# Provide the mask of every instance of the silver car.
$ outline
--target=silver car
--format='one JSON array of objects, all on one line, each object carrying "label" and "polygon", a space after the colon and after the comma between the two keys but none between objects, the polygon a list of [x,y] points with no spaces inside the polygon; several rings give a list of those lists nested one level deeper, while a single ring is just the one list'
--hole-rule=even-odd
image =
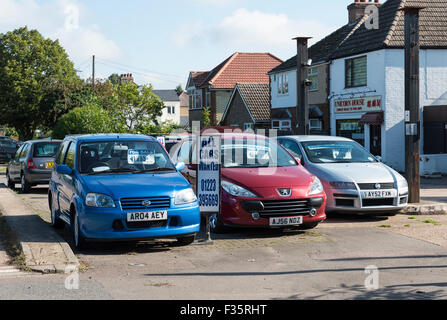
[{"label": "silver car", "polygon": [[380,158],[372,155],[358,143],[350,139],[340,137],[324,136],[288,136],[277,138],[278,142],[296,158],[300,160],[302,165],[310,172],[320,178],[324,186],[327,196],[327,212],[354,213],[358,214],[383,213],[393,215],[408,205],[408,184],[405,178],[393,169],[382,163]]}]

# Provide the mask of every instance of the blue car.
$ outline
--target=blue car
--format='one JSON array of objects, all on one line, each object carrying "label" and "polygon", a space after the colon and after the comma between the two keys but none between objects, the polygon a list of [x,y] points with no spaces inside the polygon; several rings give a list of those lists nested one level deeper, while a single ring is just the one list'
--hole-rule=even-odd
[{"label": "blue car", "polygon": [[185,168],[185,163],[173,164],[164,148],[155,138],[142,135],[133,135],[110,134],[106,135],[83,135],[66,137],[59,148],[49,185],[48,199],[51,212],[51,222],[54,228],[61,228],[67,225],[72,228],[75,247],[82,250],[90,241],[110,241],[121,240],[134,241],[158,238],[176,238],[179,245],[191,244],[200,228],[200,210],[196,196],[188,182],[179,172]]}]

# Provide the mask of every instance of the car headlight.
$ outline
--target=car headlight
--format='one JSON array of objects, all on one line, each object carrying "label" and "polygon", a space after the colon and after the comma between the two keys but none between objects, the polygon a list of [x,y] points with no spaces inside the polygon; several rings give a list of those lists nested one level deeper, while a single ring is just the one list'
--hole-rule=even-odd
[{"label": "car headlight", "polygon": [[323,186],[320,180],[316,177],[315,178],[310,189],[309,195],[314,195],[322,193],[324,190]]},{"label": "car headlight", "polygon": [[399,195],[407,195],[409,191],[408,184],[405,178],[402,177],[401,179],[398,179],[398,185]]},{"label": "car headlight", "polygon": [[110,196],[102,194],[94,193],[88,193],[86,197],[85,204],[90,207],[107,208],[116,208],[115,204],[113,200]]},{"label": "car headlight", "polygon": [[221,184],[222,188],[228,193],[234,196],[243,197],[253,197],[253,198],[257,197],[256,195],[244,188],[235,184],[231,183],[227,181],[222,181]]},{"label": "car headlight", "polygon": [[355,183],[349,182],[329,182],[330,186],[337,189],[356,189],[356,187]]},{"label": "car headlight", "polygon": [[191,188],[180,191],[176,194],[174,202],[175,205],[181,205],[195,202],[197,199],[197,198],[192,188]]}]

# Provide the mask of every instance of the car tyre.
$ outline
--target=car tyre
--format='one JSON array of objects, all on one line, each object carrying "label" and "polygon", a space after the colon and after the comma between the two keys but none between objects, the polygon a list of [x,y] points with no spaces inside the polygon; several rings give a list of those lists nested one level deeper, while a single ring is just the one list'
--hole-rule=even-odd
[{"label": "car tyre", "polygon": [[15,188],[15,184],[11,179],[8,171],[6,174],[7,187],[11,189],[14,189]]},{"label": "car tyre", "polygon": [[300,230],[310,230],[316,228],[319,224],[319,222],[313,222],[311,223],[307,223],[303,224],[297,228]]},{"label": "car tyre", "polygon": [[20,192],[23,194],[30,192],[31,186],[26,179],[25,175],[23,173],[21,176],[21,183]]},{"label": "car tyre", "polygon": [[56,229],[63,229],[65,226],[65,224],[61,219],[56,216],[56,210],[55,210],[51,194],[49,196],[49,204],[51,215],[51,226]]},{"label": "car tyre", "polygon": [[195,236],[187,236],[189,237],[185,237],[177,238],[177,240],[176,244],[179,246],[187,246],[193,243],[195,239]]},{"label": "car tyre", "polygon": [[217,234],[226,233],[228,230],[227,226],[226,228],[220,217],[220,214],[218,213],[214,213],[216,214],[213,214],[209,217],[210,231]]},{"label": "car tyre", "polygon": [[79,223],[79,218],[77,212],[74,212],[72,223],[72,227],[73,239],[74,245],[77,250],[83,250],[87,249],[87,246],[86,239],[81,235]]}]

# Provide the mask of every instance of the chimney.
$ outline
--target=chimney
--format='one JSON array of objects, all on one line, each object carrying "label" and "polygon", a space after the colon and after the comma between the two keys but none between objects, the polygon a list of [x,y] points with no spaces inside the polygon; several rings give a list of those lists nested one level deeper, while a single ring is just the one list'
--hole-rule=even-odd
[{"label": "chimney", "polygon": [[125,83],[134,82],[133,74],[121,74],[121,83]]},{"label": "chimney", "polygon": [[365,10],[367,6],[372,5],[379,7],[381,6],[380,0],[355,0],[355,2],[348,6],[349,18],[349,24],[350,24],[354,22],[361,18],[365,15]]}]

